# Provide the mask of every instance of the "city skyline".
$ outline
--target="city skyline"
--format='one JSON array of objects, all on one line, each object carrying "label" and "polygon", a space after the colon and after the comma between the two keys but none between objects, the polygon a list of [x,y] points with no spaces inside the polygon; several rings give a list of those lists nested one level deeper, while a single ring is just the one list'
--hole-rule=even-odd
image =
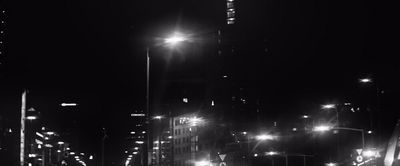
[{"label": "city skyline", "polygon": [[[197,109],[225,111],[221,115],[244,121],[245,113],[250,118],[273,126],[273,121],[283,122],[288,118],[318,112],[321,105],[328,103],[342,104],[351,103],[361,111],[376,110],[376,83],[382,91],[380,104],[383,137],[389,136],[397,119],[395,101],[399,92],[397,75],[399,70],[387,38],[388,33],[383,26],[385,21],[381,19],[384,14],[377,12],[379,7],[370,2],[346,2],[308,1],[304,2],[274,1],[235,1],[235,24],[227,24],[226,1],[185,1],[179,0],[160,2],[154,1],[133,1],[31,2],[21,5],[14,2],[4,3],[7,10],[7,28],[5,42],[5,54],[0,54],[0,102],[1,116],[18,123],[16,112],[20,109],[20,96],[23,90],[28,89],[28,100],[30,105],[43,114],[43,121],[50,125],[59,126],[57,119],[64,112],[76,112],[84,150],[99,153],[103,127],[108,133],[107,147],[112,155],[110,162],[117,162],[123,146],[119,141],[133,129],[127,125],[133,112],[145,110],[146,68],[146,47],[150,47],[150,108],[152,114],[176,112],[172,117],[180,115],[190,109]],[[195,38],[174,51],[157,45],[158,40],[173,31],[181,31]],[[64,102],[75,102],[79,105],[74,108],[64,108],[59,105]],[[373,83],[369,85],[360,84],[359,78],[372,77]],[[230,104],[234,99],[238,104]]]}]

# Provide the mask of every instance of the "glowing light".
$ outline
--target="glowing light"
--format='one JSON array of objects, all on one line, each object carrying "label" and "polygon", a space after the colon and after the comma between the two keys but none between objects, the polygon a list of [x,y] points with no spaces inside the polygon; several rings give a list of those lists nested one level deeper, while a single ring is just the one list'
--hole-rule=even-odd
[{"label": "glowing light", "polygon": [[266,152],[266,155],[272,155],[270,156],[275,155],[279,154],[280,153],[273,151],[269,151],[271,152]]},{"label": "glowing light", "polygon": [[369,134],[371,134],[374,133],[370,130],[366,132]]},{"label": "glowing light", "polygon": [[58,153],[61,153],[61,150],[57,150]]},{"label": "glowing light", "polygon": [[326,125],[323,125],[319,126],[314,127],[314,129],[312,130],[319,132],[329,131],[331,128],[331,127]]},{"label": "glowing light", "polygon": [[78,105],[75,103],[61,103],[62,108],[63,107],[67,107],[76,106]]},{"label": "glowing light", "polygon": [[259,154],[254,154],[254,157],[257,157],[258,155]]},{"label": "glowing light", "polygon": [[160,115],[156,116],[154,116],[153,119],[157,119],[160,120],[164,117]]},{"label": "glowing light", "polygon": [[141,141],[135,141],[135,143],[139,144],[143,144],[145,142]]},{"label": "glowing light", "polygon": [[26,119],[29,120],[36,120],[38,118],[35,116],[27,116]]},{"label": "glowing light", "polygon": [[58,142],[59,145],[63,145],[65,143],[61,141]]},{"label": "glowing light", "polygon": [[256,138],[258,140],[262,140],[260,141],[267,140],[271,140],[275,139],[275,136],[270,135],[266,134],[261,134],[263,135],[257,135]]},{"label": "glowing light", "polygon": [[140,117],[144,117],[146,115],[144,114],[132,114],[130,115],[136,117],[136,116]]},{"label": "glowing light", "polygon": [[302,118],[307,119],[311,117],[308,115],[303,115]]},{"label": "glowing light", "polygon": [[131,154],[137,154],[139,152],[134,152]]},{"label": "glowing light", "polygon": [[52,148],[54,146],[50,144],[46,144],[43,146],[50,148]]},{"label": "glowing light", "polygon": [[37,157],[37,154],[28,154],[28,157],[32,158]]},{"label": "glowing light", "polygon": [[335,104],[324,104],[326,105],[322,105],[322,109],[331,109],[336,107]]},{"label": "glowing light", "polygon": [[45,133],[48,135],[54,135],[55,133],[56,132],[52,132],[50,131]]},{"label": "glowing light", "polygon": [[368,83],[372,82],[372,79],[368,78],[365,78],[358,80],[362,83]]},{"label": "glowing light", "polygon": [[42,138],[45,137],[40,133],[36,132],[36,135]]},{"label": "glowing light", "polygon": [[171,45],[177,45],[177,44],[188,40],[187,39],[184,35],[180,34],[182,33],[175,32],[174,34],[169,37],[164,39],[164,43]]},{"label": "glowing light", "polygon": [[211,166],[212,165],[210,161],[203,160],[201,161],[197,161],[195,162],[195,166]]},{"label": "glowing light", "polygon": [[367,149],[369,150],[366,150],[362,152],[362,156],[367,157],[365,158],[378,157],[380,156],[379,151],[371,149]]},{"label": "glowing light", "polygon": [[93,160],[93,155],[90,155],[89,160]]},{"label": "glowing light", "polygon": [[335,163],[328,163],[324,165],[328,166],[337,166],[337,164]]},{"label": "glowing light", "polygon": [[189,121],[189,125],[191,126],[195,126],[199,125],[199,124],[204,122],[205,121],[201,118],[199,118],[195,116],[195,117],[190,118]]}]

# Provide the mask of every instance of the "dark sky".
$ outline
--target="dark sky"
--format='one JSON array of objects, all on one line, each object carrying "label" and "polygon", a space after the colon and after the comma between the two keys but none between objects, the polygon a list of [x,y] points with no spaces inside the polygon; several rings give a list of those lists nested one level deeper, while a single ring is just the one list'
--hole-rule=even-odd
[{"label": "dark sky", "polygon": [[[97,130],[101,126],[109,126],[116,131],[126,124],[119,120],[130,111],[143,108],[145,81],[145,55],[144,48],[151,38],[161,36],[175,28],[185,29],[196,34],[203,34],[222,27],[224,23],[224,0],[178,0],[158,1],[154,0],[138,1],[121,0],[117,1],[105,0],[55,1],[37,1],[9,2],[7,14],[7,43],[6,66],[0,78],[3,94],[14,94],[14,103],[18,104],[18,97],[13,93],[26,87],[30,90],[37,106],[49,115],[58,110],[57,104],[65,100],[82,103],[78,110],[87,130]],[[277,112],[297,110],[301,112],[311,103],[328,102],[334,100],[341,100],[349,96],[353,97],[360,90],[356,80],[361,77],[371,75],[380,79],[381,84],[392,99],[399,93],[398,83],[399,70],[391,35],[393,22],[391,13],[385,5],[370,1],[333,1],[323,0],[291,1],[287,0],[271,1],[246,0],[238,2],[237,9],[239,35],[243,45],[252,45],[248,40],[266,37],[271,44],[271,54],[267,57],[240,57],[233,63],[242,65],[232,66],[232,70],[243,70],[238,80],[249,82],[258,82],[256,87],[264,87],[257,93],[270,101],[269,106]],[[164,65],[160,59],[161,67],[154,66],[154,70],[163,70]],[[8,108],[17,108],[20,106],[8,106]],[[99,136],[95,131],[91,136]],[[180,68],[175,66],[171,70]]]}]

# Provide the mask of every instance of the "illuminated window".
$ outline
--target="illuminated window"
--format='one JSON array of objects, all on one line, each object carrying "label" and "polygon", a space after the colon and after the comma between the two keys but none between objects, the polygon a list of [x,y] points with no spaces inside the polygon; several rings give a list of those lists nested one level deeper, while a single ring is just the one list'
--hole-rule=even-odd
[{"label": "illuminated window", "polygon": [[228,9],[233,8],[234,8],[234,6],[233,2],[227,2],[227,7]]},{"label": "illuminated window", "polygon": [[231,11],[227,11],[227,16],[231,18],[231,17],[235,17],[235,11],[233,10]]}]

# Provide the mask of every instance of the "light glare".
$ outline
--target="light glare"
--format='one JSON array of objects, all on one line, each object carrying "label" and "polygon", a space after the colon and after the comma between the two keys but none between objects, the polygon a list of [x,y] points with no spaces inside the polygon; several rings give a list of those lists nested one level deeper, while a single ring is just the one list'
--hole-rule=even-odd
[{"label": "light glare", "polygon": [[372,82],[372,79],[368,78],[365,78],[358,80],[362,83],[367,83]]},{"label": "light glare", "polygon": [[327,131],[331,129],[331,127],[330,126],[322,125],[320,126],[318,126],[314,127],[314,131],[321,132]]},{"label": "light glare", "polygon": [[265,134],[260,135],[256,136],[256,139],[259,140],[273,140],[274,138],[274,136]]},{"label": "light glare", "polygon": [[323,107],[321,108],[326,109],[330,109],[335,108],[335,105],[333,104],[326,104],[321,106]]},{"label": "light glare", "polygon": [[169,37],[164,39],[164,42],[167,44],[171,45],[175,45],[179,43],[183,42],[187,40],[182,34],[178,33],[174,33],[173,35]]}]

